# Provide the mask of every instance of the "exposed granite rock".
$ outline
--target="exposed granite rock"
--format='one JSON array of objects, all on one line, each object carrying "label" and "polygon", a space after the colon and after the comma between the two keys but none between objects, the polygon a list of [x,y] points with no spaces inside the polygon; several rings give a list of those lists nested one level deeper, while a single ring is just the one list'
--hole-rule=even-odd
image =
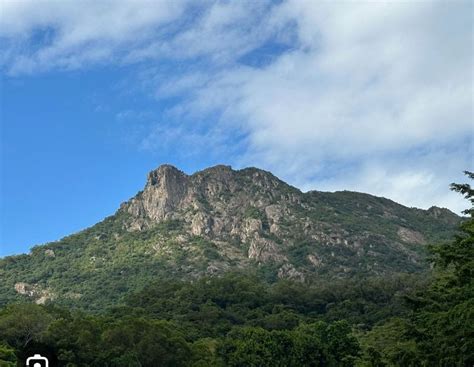
[{"label": "exposed granite rock", "polygon": [[144,190],[135,197],[131,201],[127,207],[127,211],[135,218],[146,218],[157,222],[166,219],[172,218],[175,211],[181,207],[188,191],[188,176],[171,165],[162,165],[156,170],[149,173],[147,183]]},{"label": "exposed granite rock", "polygon": [[431,216],[445,223],[448,223],[454,225],[459,222],[459,216],[449,210],[450,209],[433,206],[426,211],[430,216]]},{"label": "exposed granite rock", "polygon": [[309,254],[307,258],[315,267],[319,267],[322,263],[322,261],[316,256],[312,254]]},{"label": "exposed granite rock", "polygon": [[192,234],[197,235],[209,235],[211,231],[212,223],[212,219],[207,215],[201,212],[197,212],[194,216],[191,223],[191,230]]},{"label": "exposed granite rock", "polygon": [[51,249],[46,249],[44,253],[45,253],[45,256],[54,258],[55,256],[55,252]]},{"label": "exposed granite rock", "polygon": [[15,291],[19,294],[24,295],[28,297],[34,299],[35,304],[45,304],[49,300],[54,300],[55,296],[51,290],[47,289],[43,289],[37,284],[30,284],[23,282],[19,282],[14,285]]},{"label": "exposed granite rock", "polygon": [[35,291],[34,287],[27,283],[23,282],[19,282],[14,285],[14,287],[16,292],[22,295],[26,295],[30,297],[31,297],[34,295]]},{"label": "exposed granite rock", "polygon": [[[382,234],[365,230],[353,233],[347,230],[337,217],[342,215],[332,207],[318,202],[325,202],[327,194],[313,191],[306,194],[286,184],[267,171],[251,168],[235,171],[229,166],[220,165],[189,175],[170,165],[163,165],[149,173],[145,188],[133,198],[122,205],[120,210],[130,214],[125,226],[130,231],[142,231],[166,220],[178,220],[183,225],[182,230],[188,240],[193,236],[203,237],[213,242],[227,244],[218,248],[219,255],[233,254],[235,260],[242,264],[248,259],[260,264],[281,263],[280,271],[287,276],[296,276],[292,269],[296,271],[306,263],[309,269],[320,269],[335,262],[350,263],[352,257],[379,257],[388,251],[378,246],[388,247],[405,257],[407,263],[416,264],[420,255],[407,245],[422,245],[427,242],[422,233],[399,225],[396,231],[400,242],[394,241]],[[342,192],[352,200],[357,199],[355,210],[362,211],[357,216],[359,221],[366,221],[368,229],[372,217],[377,215],[386,220],[405,221],[398,211],[394,211],[393,205],[399,205],[388,200],[379,204],[368,195],[348,192]],[[290,261],[287,252],[298,241],[311,241],[314,250],[306,254],[302,253],[301,260],[291,267],[282,267]],[[172,247],[153,245],[155,254],[170,254],[174,251]],[[434,217],[447,216],[443,209],[432,209],[427,212]],[[237,255],[244,243],[248,247],[245,255],[239,259]],[[210,267],[207,273],[219,273],[219,268]],[[320,252],[323,247],[333,249]],[[367,196],[370,203],[363,203]]]},{"label": "exposed granite rock", "polygon": [[275,262],[279,262],[287,260],[286,256],[282,255],[279,250],[277,245],[272,241],[268,239],[264,238],[257,238],[252,240],[248,252],[248,258],[253,259],[260,263]]},{"label": "exposed granite rock", "polygon": [[287,263],[282,266],[278,271],[278,277],[281,279],[289,279],[304,282],[305,278],[303,274],[295,269],[295,267],[291,264]]},{"label": "exposed granite rock", "polygon": [[404,227],[400,227],[397,233],[401,240],[408,243],[417,244],[425,244],[426,242],[424,236],[420,233],[416,231]]}]

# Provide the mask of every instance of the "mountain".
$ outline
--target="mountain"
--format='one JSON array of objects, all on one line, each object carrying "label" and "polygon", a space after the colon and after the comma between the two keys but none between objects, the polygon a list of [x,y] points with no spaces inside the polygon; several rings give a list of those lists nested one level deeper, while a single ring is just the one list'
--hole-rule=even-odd
[{"label": "mountain", "polygon": [[32,248],[29,254],[7,257],[0,260],[0,305],[15,301],[28,299],[40,304],[48,302],[93,310],[116,304],[127,293],[141,288],[158,278],[171,277],[190,280],[206,275],[217,275],[236,270],[259,273],[270,281],[282,278],[303,282],[324,278],[363,276],[423,271],[429,267],[425,259],[426,244],[442,242],[451,238],[461,218],[448,210],[435,207],[425,210],[405,207],[390,200],[366,194],[346,191],[332,193],[315,191],[305,193],[287,184],[268,172],[254,168],[236,170],[220,165],[189,175],[170,165],[163,165],[149,173],[145,188],[119,207],[115,214],[87,229],[54,242]]}]

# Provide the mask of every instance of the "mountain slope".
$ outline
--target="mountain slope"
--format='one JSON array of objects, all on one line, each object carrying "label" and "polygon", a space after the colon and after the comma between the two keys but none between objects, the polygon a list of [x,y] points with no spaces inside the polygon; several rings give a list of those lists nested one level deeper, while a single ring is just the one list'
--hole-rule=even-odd
[{"label": "mountain slope", "polygon": [[55,242],[33,248],[29,255],[12,256],[0,260],[0,304],[21,299],[31,299],[38,303],[52,301],[73,306],[98,309],[115,304],[129,291],[139,289],[157,277],[172,276],[187,279],[239,269],[261,273],[268,279],[287,278],[306,282],[316,277],[340,277],[421,271],[428,267],[424,260],[426,243],[445,241],[452,236],[461,218],[448,210],[434,207],[427,210],[408,208],[386,199],[348,191],[329,193],[313,191],[304,193],[280,180],[268,172],[253,168],[234,171],[229,166],[218,166],[188,175],[169,165],[164,165],[149,173],[145,188],[134,197],[121,205],[116,213],[90,228]]}]

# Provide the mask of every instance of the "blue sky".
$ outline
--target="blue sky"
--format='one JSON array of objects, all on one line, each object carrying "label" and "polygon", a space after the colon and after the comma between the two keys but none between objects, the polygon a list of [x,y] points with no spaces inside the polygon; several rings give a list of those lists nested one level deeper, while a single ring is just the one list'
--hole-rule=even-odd
[{"label": "blue sky", "polygon": [[0,256],[24,252],[34,245],[51,241],[84,228],[113,213],[125,201],[143,187],[147,171],[169,162],[189,173],[221,162],[237,168],[253,165],[268,170],[303,190],[355,190],[385,196],[409,206],[427,208],[434,204],[460,212],[467,204],[447,188],[450,182],[463,180],[462,170],[473,169],[473,61],[472,2],[364,2],[240,1],[158,2],[136,1],[41,1],[41,8],[33,1],[1,1],[0,24],[1,124],[1,223]]}]

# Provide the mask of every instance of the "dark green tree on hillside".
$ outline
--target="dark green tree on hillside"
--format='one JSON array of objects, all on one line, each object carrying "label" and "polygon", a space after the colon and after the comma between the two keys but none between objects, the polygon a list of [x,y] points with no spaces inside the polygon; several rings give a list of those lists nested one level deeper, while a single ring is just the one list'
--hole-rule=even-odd
[{"label": "dark green tree on hillside", "polygon": [[[430,286],[405,297],[411,312],[407,317],[392,318],[375,327],[361,338],[364,351],[364,358],[357,366],[447,366],[474,366],[474,285],[473,280],[474,264],[474,189],[468,184],[458,184],[452,183],[451,190],[462,193],[472,206],[464,211],[467,216],[459,227],[459,231],[451,242],[430,247],[434,269],[433,279]],[[474,173],[464,172],[470,179],[474,179]]]},{"label": "dark green tree on hillside", "polygon": [[30,343],[40,341],[43,334],[47,329],[54,318],[43,308],[34,304],[16,304],[7,307],[0,312],[0,340],[5,341],[9,345],[17,349],[26,348]]},{"label": "dark green tree on hillside", "polygon": [[[460,184],[452,183],[451,189],[464,195],[471,202],[471,207],[463,212],[469,216],[460,226],[460,231],[450,243],[432,248],[434,263],[438,270],[437,278],[426,294],[418,300],[413,301],[415,309],[414,317],[415,331],[415,338],[430,364],[444,366],[470,366],[474,365],[474,241],[474,189],[468,184]],[[464,172],[470,179],[474,179],[474,173],[466,171]]]},{"label": "dark green tree on hillside", "polygon": [[5,367],[13,367],[17,365],[17,360],[14,349],[8,346],[0,344],[0,366]]},{"label": "dark green tree on hillside", "polygon": [[347,322],[341,321],[330,324],[321,321],[310,324],[303,324],[292,330],[277,330],[269,331],[259,327],[253,327],[235,328],[222,340],[218,351],[223,361],[225,366],[247,366],[262,367],[267,366],[275,367],[300,366],[317,367],[321,366],[332,367],[346,367],[353,366],[360,351],[359,345],[356,339],[352,334],[351,328]]}]

